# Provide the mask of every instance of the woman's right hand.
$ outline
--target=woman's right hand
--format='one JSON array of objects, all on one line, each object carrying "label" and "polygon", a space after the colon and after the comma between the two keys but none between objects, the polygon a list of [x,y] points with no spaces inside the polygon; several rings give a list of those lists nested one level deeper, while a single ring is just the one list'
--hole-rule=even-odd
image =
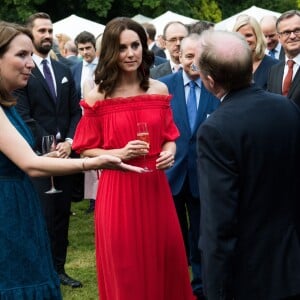
[{"label": "woman's right hand", "polygon": [[139,140],[131,140],[133,141],[129,141],[125,147],[123,149],[123,153],[121,156],[122,160],[126,161],[137,157],[143,156],[148,154],[149,150],[149,144],[143,141]]}]

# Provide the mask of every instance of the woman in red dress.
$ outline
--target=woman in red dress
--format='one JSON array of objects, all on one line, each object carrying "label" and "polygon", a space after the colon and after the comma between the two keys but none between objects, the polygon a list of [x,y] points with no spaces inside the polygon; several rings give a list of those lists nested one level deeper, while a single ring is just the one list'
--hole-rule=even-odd
[{"label": "woman in red dress", "polygon": [[[148,50],[146,33],[141,25],[128,18],[117,18],[108,23],[103,35],[101,52],[99,62],[95,72],[96,85],[81,103],[84,110],[84,114],[77,128],[72,148],[83,155],[91,157],[102,154],[109,154],[117,156],[127,163],[145,168],[145,172],[141,174],[114,170],[103,170],[99,184],[96,203],[95,216],[96,258],[100,300],[189,300],[193,299],[183,241],[172,198],[164,170],[171,167],[174,163],[175,145],[174,140],[180,135],[173,122],[168,91],[165,85],[155,80],[149,79],[149,69],[153,61],[153,54]],[[149,138],[146,142],[139,139],[137,133],[137,123],[147,123]]]}]

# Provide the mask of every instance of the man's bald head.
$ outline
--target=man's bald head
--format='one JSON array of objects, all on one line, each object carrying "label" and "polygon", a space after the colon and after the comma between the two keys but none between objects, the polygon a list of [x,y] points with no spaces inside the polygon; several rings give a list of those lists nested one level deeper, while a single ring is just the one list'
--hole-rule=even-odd
[{"label": "man's bald head", "polygon": [[252,78],[252,56],[250,48],[244,38],[238,33],[222,31],[202,32],[199,47],[199,65],[202,77],[210,76],[216,84],[222,87],[226,91],[228,91],[242,88],[250,85]]}]

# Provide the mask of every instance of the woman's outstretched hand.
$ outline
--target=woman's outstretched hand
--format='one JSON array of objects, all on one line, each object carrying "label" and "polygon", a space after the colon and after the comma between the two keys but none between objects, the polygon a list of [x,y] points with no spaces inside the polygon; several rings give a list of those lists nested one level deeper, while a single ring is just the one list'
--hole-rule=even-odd
[{"label": "woman's outstretched hand", "polygon": [[143,168],[131,165],[124,163],[121,159],[117,157],[112,155],[105,154],[92,158],[91,158],[85,161],[85,169],[89,170],[89,163],[93,162],[94,163],[92,160],[96,160],[95,161],[96,166],[90,169],[110,169],[119,170],[130,171],[140,173],[144,173],[145,171]]}]

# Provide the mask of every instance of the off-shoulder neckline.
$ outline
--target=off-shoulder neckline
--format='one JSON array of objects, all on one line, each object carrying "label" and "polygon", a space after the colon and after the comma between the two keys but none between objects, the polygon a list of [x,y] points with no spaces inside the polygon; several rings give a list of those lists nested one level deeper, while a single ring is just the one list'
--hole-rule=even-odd
[{"label": "off-shoulder neckline", "polygon": [[124,97],[119,97],[109,98],[98,100],[97,99],[93,105],[88,104],[84,98],[81,100],[81,104],[82,104],[85,106],[92,108],[96,107],[100,105],[104,105],[108,104],[112,102],[117,103],[128,102],[128,101],[137,99],[138,100],[148,98],[157,97],[161,97],[161,99],[167,100],[171,99],[172,96],[168,94],[141,94],[132,96]]}]

